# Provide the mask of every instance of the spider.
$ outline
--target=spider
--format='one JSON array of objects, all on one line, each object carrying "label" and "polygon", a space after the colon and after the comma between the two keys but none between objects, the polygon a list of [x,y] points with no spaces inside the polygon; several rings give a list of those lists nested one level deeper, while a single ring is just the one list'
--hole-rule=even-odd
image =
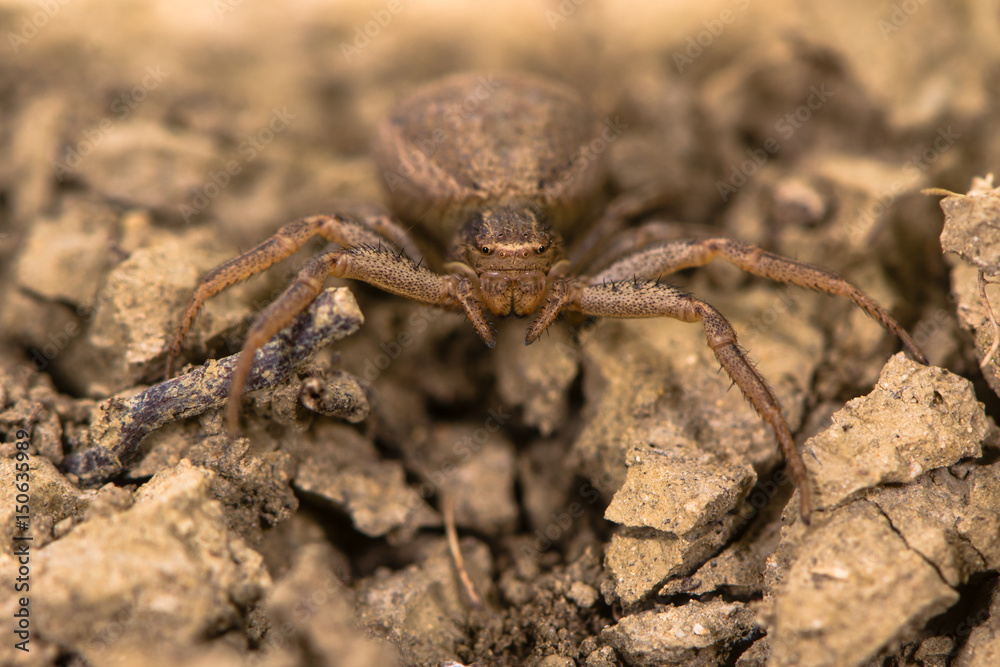
[{"label": "spider", "polygon": [[[800,495],[800,515],[809,522],[810,496],[804,465],[776,397],[761,374],[749,362],[729,321],[710,304],[660,281],[661,276],[723,258],[750,274],[846,297],[901,340],[911,356],[926,364],[922,351],[886,310],[855,286],[825,268],[794,261],[732,239],[666,240],[661,226],[651,223],[621,233],[626,213],[643,197],[635,195],[616,198],[598,215],[606,177],[605,148],[621,129],[597,116],[572,89],[560,83],[525,74],[490,75],[458,74],[420,88],[396,108],[380,127],[375,144],[375,160],[384,176],[394,217],[385,213],[315,215],[289,223],[261,244],[213,269],[202,279],[185,310],[167,352],[167,377],[171,376],[185,336],[205,299],[293,254],[316,234],[331,242],[260,315],[246,337],[232,380],[225,418],[230,431],[236,430],[241,397],[255,352],[318,296],[328,275],[359,280],[420,303],[464,312],[488,347],[495,346],[495,332],[485,309],[497,316],[534,316],[524,339],[530,345],[564,310],[605,318],[669,317],[703,326],[710,349],[749,402],[774,431]],[[447,250],[440,272],[427,267],[405,222]]]}]

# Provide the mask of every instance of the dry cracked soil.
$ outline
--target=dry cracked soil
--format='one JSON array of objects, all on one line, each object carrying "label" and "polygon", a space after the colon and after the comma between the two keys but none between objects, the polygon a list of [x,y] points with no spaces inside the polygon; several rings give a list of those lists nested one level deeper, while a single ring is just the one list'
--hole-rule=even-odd
[{"label": "dry cracked soil", "polygon": [[[990,172],[1000,168],[1000,9],[982,0],[813,3],[797,0],[660,3],[577,0],[496,3],[301,1],[288,3],[4,0],[0,8],[0,665],[177,665],[529,665],[537,667],[644,665],[964,666],[1000,664],[1000,372],[994,304],[1000,303],[1000,194]],[[480,71],[486,91],[496,73],[520,70],[559,79],[576,88],[615,132],[593,151],[611,164],[606,195],[655,191],[656,203],[632,212],[627,224],[655,223],[677,237],[729,236],[842,274],[887,307],[928,355],[923,366],[848,300],[754,278],[721,261],[667,278],[725,313],[781,403],[807,468],[815,512],[807,526],[773,434],[720,370],[700,327],[666,319],[602,321],[563,317],[535,345],[523,345],[524,320],[503,322],[489,351],[463,316],[426,308],[360,284],[331,279],[323,296],[270,345],[242,405],[242,436],[229,438],[221,416],[233,362],[251,322],[322,245],[315,243],[265,273],[211,298],[184,343],[181,373],[164,384],[165,348],[201,275],[300,216],[381,207],[388,176],[376,170],[370,146],[379,122],[397,101],[423,83],[456,71]]]}]

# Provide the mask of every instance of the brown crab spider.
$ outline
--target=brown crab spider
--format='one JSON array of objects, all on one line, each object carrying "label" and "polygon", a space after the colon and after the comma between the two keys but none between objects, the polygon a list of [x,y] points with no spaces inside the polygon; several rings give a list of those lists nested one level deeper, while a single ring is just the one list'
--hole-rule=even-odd
[{"label": "brown crab spider", "polygon": [[[617,234],[626,211],[642,197],[616,199],[596,220],[588,213],[598,207],[606,174],[599,142],[609,142],[611,123],[600,121],[574,92],[560,84],[526,75],[491,76],[457,75],[416,91],[382,124],[376,145],[376,159],[388,183],[390,201],[398,220],[417,225],[426,236],[448,250],[440,273],[424,265],[416,243],[392,215],[315,215],[287,224],[268,240],[209,272],[201,281],[183,315],[167,353],[167,374],[171,375],[184,338],[207,298],[291,255],[317,234],[331,244],[304,267],[286,291],[262,312],[248,334],[232,379],[226,414],[228,428],[236,430],[243,389],[256,352],[316,298],[328,276],[359,280],[422,304],[464,312],[488,347],[495,346],[494,328],[483,309],[497,316],[535,316],[524,337],[529,345],[565,310],[603,318],[669,317],[702,325],[712,352],[752,406],[773,429],[800,494],[801,517],[808,522],[811,505],[805,469],[780,406],[767,382],[748,360],[729,321],[708,303],[660,281],[661,277],[721,258],[754,275],[848,298],[900,340],[913,357],[926,364],[926,358],[905,330],[876,302],[835,273],[726,238],[669,242],[655,224]],[[608,244],[603,256],[596,250]]]}]

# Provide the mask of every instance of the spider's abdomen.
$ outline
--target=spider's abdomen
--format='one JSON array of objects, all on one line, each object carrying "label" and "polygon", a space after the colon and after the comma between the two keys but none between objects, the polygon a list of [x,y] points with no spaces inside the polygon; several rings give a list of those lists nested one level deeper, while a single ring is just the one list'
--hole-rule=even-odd
[{"label": "spider's abdomen", "polygon": [[418,224],[426,233],[444,243],[450,242],[458,229],[474,212],[514,202],[525,202],[538,207],[555,230],[570,240],[577,223],[592,216],[604,185],[607,140],[601,138],[608,130],[579,95],[563,84],[524,74],[459,74],[421,88],[401,103],[381,126],[375,146],[375,157],[393,209],[401,219]]}]

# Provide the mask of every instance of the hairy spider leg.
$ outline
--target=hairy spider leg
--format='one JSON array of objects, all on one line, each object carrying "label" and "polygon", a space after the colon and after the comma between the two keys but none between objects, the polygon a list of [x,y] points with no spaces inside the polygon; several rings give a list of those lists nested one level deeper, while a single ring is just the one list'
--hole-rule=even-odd
[{"label": "hairy spider leg", "polygon": [[226,407],[226,421],[229,432],[236,432],[243,389],[250,371],[256,351],[266,343],[312,302],[322,290],[327,276],[360,280],[390,293],[402,296],[422,304],[448,308],[463,308],[475,325],[477,316],[483,326],[489,326],[482,312],[475,292],[466,279],[458,276],[436,274],[403,254],[383,245],[363,245],[347,249],[334,244],[308,263],[284,292],[261,313],[247,335],[231,380],[230,392]]},{"label": "hairy spider leg", "polygon": [[772,428],[800,493],[800,510],[803,520],[808,522],[811,513],[810,492],[803,462],[774,393],[740,348],[734,329],[721,313],[706,303],[673,287],[659,283],[656,278],[687,268],[706,264],[720,256],[746,271],[782,283],[789,283],[834,295],[847,296],[866,313],[900,338],[910,354],[922,363],[927,363],[926,357],[909,335],[882,307],[856,287],[833,272],[776,255],[751,245],[723,238],[705,240],[661,243],[620,258],[592,277],[556,281],[542,310],[526,332],[526,343],[534,342],[562,310],[576,311],[592,316],[619,318],[670,317],[687,322],[702,322],[712,352],[749,402]]},{"label": "hairy spider leg", "polygon": [[[315,235],[345,247],[367,244],[375,244],[397,239],[406,239],[406,232],[381,216],[370,217],[371,223],[345,215],[317,215],[303,218],[284,225],[273,236],[246,252],[217,266],[203,277],[191,298],[183,314],[167,350],[166,367],[166,380],[171,378],[185,337],[205,301],[226,288],[247,279],[295,253]],[[412,243],[405,241],[403,247],[412,247]],[[385,236],[379,234],[376,229],[384,232]]]}]

